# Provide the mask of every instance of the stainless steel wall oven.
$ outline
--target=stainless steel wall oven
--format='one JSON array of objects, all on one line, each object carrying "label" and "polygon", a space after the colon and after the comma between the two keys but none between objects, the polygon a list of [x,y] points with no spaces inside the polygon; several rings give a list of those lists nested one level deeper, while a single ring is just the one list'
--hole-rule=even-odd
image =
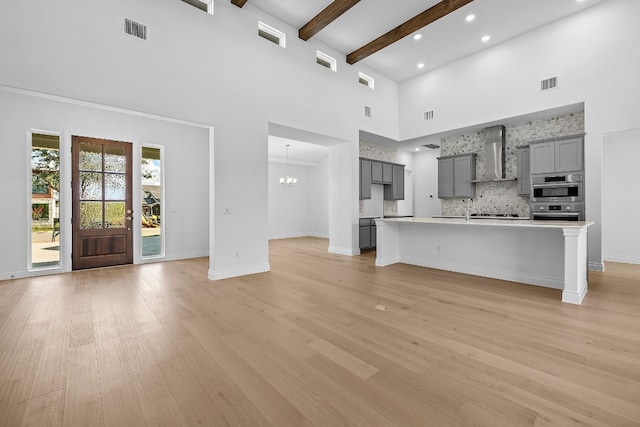
[{"label": "stainless steel wall oven", "polygon": [[581,202],[584,200],[583,173],[574,173],[562,175],[557,174],[551,175],[532,175],[531,180],[531,196],[530,200],[532,203],[551,202],[558,202],[562,203],[571,202]]}]

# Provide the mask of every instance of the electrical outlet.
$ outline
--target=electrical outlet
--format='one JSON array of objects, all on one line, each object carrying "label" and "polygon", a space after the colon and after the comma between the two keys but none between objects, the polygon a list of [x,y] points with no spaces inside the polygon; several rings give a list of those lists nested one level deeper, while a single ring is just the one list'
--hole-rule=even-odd
[{"label": "electrical outlet", "polygon": [[240,253],[241,252],[237,251],[235,253],[235,258],[240,258]]},{"label": "electrical outlet", "polygon": [[441,245],[437,245],[436,250],[438,251],[436,252],[441,252]]}]

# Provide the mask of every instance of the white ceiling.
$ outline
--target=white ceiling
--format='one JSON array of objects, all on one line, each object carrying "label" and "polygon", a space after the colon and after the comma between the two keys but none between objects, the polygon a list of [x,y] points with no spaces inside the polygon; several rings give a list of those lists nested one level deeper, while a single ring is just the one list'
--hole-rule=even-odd
[{"label": "white ceiling", "polygon": [[[400,82],[441,66],[465,56],[472,54],[603,1],[599,0],[475,0],[456,11],[418,31],[423,37],[416,42],[411,35],[359,62],[396,81]],[[313,37],[346,55],[436,4],[440,0],[362,0]],[[252,5],[272,15],[296,28],[300,28],[331,3],[331,0],[248,0]],[[470,24],[464,20],[469,13],[477,16]],[[491,39],[485,43],[480,40],[483,35],[490,35]],[[423,69],[416,68],[419,62],[426,64]]]}]

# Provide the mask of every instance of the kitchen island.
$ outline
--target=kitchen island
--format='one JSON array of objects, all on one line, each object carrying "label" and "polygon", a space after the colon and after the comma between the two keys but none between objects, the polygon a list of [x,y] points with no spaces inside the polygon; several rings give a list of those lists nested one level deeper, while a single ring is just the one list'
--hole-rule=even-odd
[{"label": "kitchen island", "polygon": [[390,219],[377,219],[377,247],[376,266],[382,267],[400,262],[415,265],[554,288],[563,290],[562,302],[580,304],[587,292],[587,229],[593,222],[562,222],[500,219],[430,218],[394,218]]}]

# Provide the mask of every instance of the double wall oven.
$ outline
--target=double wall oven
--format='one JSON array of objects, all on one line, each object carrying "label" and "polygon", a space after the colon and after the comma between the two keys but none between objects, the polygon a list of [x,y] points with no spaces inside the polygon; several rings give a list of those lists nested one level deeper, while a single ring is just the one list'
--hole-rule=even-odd
[{"label": "double wall oven", "polygon": [[584,221],[584,174],[580,172],[561,174],[560,173],[533,175],[531,177],[531,192],[530,197],[531,217],[535,220],[562,221]]}]

